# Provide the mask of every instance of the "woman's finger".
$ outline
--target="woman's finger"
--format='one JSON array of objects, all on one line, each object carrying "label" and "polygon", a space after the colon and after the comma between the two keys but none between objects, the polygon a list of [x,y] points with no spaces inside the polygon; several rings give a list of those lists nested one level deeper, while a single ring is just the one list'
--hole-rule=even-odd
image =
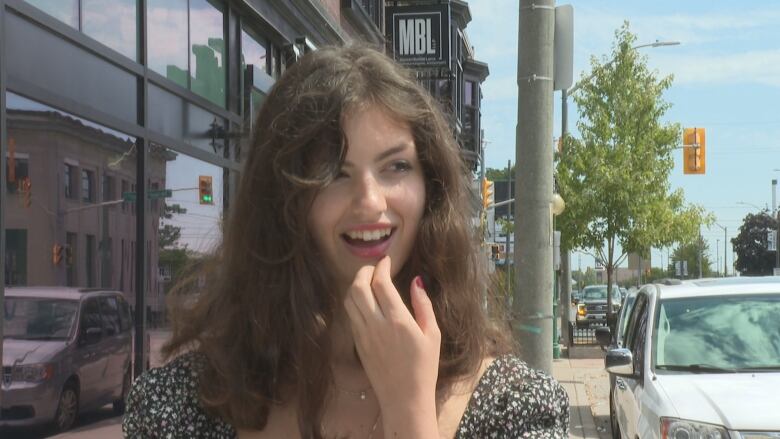
[{"label": "woman's finger", "polygon": [[410,314],[403,302],[395,286],[392,281],[391,270],[391,260],[389,256],[385,256],[376,265],[371,282],[371,288],[384,316],[388,317],[408,315],[411,318]]},{"label": "woman's finger", "polygon": [[347,293],[348,298],[352,300],[356,307],[361,313],[364,319],[374,318],[383,316],[379,305],[376,300],[372,291],[371,282],[372,277],[375,270],[373,266],[368,265],[360,268],[356,274],[355,278]]},{"label": "woman's finger", "polygon": [[411,302],[414,313],[415,320],[424,334],[428,335],[439,332],[439,330],[432,303],[426,291],[421,276],[416,276],[413,280],[410,289]]}]

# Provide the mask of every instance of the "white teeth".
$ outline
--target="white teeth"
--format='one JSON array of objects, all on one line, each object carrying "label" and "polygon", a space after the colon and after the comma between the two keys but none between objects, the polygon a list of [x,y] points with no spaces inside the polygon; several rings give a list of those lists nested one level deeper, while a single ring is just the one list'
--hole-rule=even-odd
[{"label": "white teeth", "polygon": [[353,240],[373,241],[378,240],[387,236],[391,233],[391,228],[387,228],[385,229],[369,231],[351,231],[346,234]]}]

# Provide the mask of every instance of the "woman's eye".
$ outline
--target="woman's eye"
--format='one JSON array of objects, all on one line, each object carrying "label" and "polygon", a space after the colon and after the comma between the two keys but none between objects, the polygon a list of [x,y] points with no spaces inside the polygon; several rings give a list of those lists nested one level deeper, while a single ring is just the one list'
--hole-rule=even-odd
[{"label": "woman's eye", "polygon": [[334,180],[336,180],[346,178],[348,177],[348,173],[347,175],[344,171],[340,171],[335,175]]},{"label": "woman's eye", "polygon": [[412,170],[412,168],[411,164],[407,161],[403,160],[404,161],[398,161],[391,164],[391,168],[393,171],[400,172],[407,172],[411,170]]}]

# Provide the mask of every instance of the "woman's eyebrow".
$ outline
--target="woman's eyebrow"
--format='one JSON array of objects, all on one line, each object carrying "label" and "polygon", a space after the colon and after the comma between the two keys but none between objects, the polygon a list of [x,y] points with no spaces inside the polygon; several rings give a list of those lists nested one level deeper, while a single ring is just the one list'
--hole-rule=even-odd
[{"label": "woman's eyebrow", "polygon": [[[376,156],[374,160],[375,162],[379,162],[389,157],[406,150],[413,146],[413,143],[409,142],[402,142],[394,146],[383,151]],[[343,165],[346,167],[350,167],[354,165],[349,161],[345,160]]]}]

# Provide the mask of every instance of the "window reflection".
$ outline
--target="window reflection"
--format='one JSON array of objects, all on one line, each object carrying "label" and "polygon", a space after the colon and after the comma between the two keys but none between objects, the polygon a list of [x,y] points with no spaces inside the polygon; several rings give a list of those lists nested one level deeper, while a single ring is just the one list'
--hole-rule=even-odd
[{"label": "window reflection", "polygon": [[669,300],[661,302],[656,325],[655,365],[684,366],[699,364],[723,368],[780,367],[780,321],[777,317],[780,313],[780,294],[755,296],[727,296]]},{"label": "window reflection", "polygon": [[190,0],[190,38],[191,42],[190,61],[191,89],[196,93],[216,104],[221,106],[225,106],[225,47],[223,19],[223,14],[221,8],[217,3],[206,0]]},{"label": "window reflection", "polygon": [[246,29],[242,29],[241,36],[242,64],[242,70],[247,65],[252,65],[264,72],[268,73],[267,65],[268,67],[266,44],[260,42],[260,38],[257,38],[251,35]]},{"label": "window reflection", "polygon": [[166,77],[172,81],[184,87],[188,87],[188,21],[187,0],[149,0],[147,4],[148,64],[149,68]]},{"label": "window reflection", "polygon": [[133,60],[137,60],[138,34],[137,28],[138,14],[137,0],[82,0],[82,32]]},{"label": "window reflection", "polygon": [[67,24],[76,29],[79,29],[79,11],[78,0],[25,0],[29,3],[57,19]]},{"label": "window reflection", "polygon": [[[117,191],[116,181],[135,182],[135,138],[73,115],[11,93],[7,93],[7,140],[9,145],[6,174],[7,208],[4,212],[6,244],[5,250],[6,262],[4,268],[7,284],[23,286],[99,286],[123,291],[132,304],[134,296],[130,281],[134,276],[135,265],[131,259],[130,246],[120,247],[123,242],[130,243],[135,240],[135,219],[130,209],[124,210],[118,206],[135,203],[122,201],[122,194]],[[165,164],[152,166],[151,175],[165,171]],[[152,254],[150,263],[156,264],[156,254]],[[154,164],[165,157],[151,158]],[[164,175],[157,175],[157,179],[164,179]]]}]

